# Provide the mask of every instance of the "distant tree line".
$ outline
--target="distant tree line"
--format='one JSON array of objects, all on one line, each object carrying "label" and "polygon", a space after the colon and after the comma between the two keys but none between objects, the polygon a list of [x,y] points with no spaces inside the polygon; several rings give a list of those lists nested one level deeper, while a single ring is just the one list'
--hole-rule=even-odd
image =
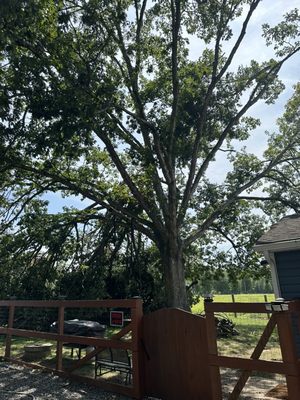
[{"label": "distant tree line", "polygon": [[227,274],[224,274],[220,279],[216,279],[204,280],[199,283],[194,290],[198,292],[198,294],[203,295],[211,293],[216,294],[238,294],[242,293],[249,294],[260,294],[273,293],[272,283],[270,274],[266,274],[265,276],[261,277],[257,277],[245,276],[239,279],[234,280],[229,278],[231,277]]}]

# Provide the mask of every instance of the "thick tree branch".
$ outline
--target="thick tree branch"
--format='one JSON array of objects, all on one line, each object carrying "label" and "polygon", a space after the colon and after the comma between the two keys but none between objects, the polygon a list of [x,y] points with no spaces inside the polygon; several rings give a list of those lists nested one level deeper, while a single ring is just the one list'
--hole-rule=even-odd
[{"label": "thick tree branch", "polygon": [[286,199],[283,198],[279,196],[271,196],[267,197],[259,196],[238,196],[238,200],[256,201],[269,202],[278,202],[284,205],[285,206],[292,208],[296,213],[298,213],[300,208],[299,205],[299,204],[293,202],[293,201]]},{"label": "thick tree branch", "polygon": [[222,235],[226,241],[227,241],[231,244],[240,263],[243,264],[244,260],[240,257],[239,250],[239,246],[237,246],[233,239],[230,238],[229,235],[224,232],[221,228],[217,226],[213,226],[212,228],[211,226],[211,231],[216,232]]},{"label": "thick tree branch", "polygon": [[[165,204],[166,200],[157,169],[155,160],[152,153],[158,152],[156,153],[162,171],[166,180],[170,180],[170,173],[172,170],[160,146],[159,139],[156,133],[156,128],[148,122],[142,101],[140,97],[138,82],[139,71],[132,66],[125,44],[121,28],[118,23],[117,28],[118,40],[120,49],[127,68],[129,77],[131,84],[130,92],[132,93],[132,98],[135,105],[137,120],[139,123],[142,133],[144,142],[147,149],[147,157],[151,165],[153,176],[153,186],[158,198],[159,203],[165,218],[167,211]],[[154,137],[155,145],[153,149],[149,134],[149,129]]]},{"label": "thick tree branch", "polygon": [[[167,183],[170,183],[172,180],[170,174],[170,170],[169,166],[166,161],[167,158],[163,149],[160,142],[158,132],[157,134],[157,129],[152,123],[136,114],[136,113],[132,112],[126,108],[119,105],[115,108],[122,111],[140,123],[140,125],[146,126],[151,132],[153,136],[154,146],[155,153],[159,161],[160,166]],[[150,143],[150,150],[153,149],[151,143],[148,138],[147,142],[149,146]],[[152,165],[155,165],[155,161],[152,156]],[[145,138],[144,141],[145,144]]]},{"label": "thick tree branch", "polygon": [[247,15],[245,19],[239,36],[231,51],[229,56],[218,74],[217,75],[217,70],[219,62],[219,50],[221,40],[223,33],[221,25],[222,15],[221,15],[216,38],[212,78],[207,91],[203,105],[201,109],[200,116],[196,122],[196,136],[193,147],[193,151],[189,170],[189,174],[179,212],[179,225],[182,224],[189,202],[194,190],[192,187],[195,187],[194,180],[196,173],[199,148],[202,134],[206,119],[209,102],[214,89],[228,69],[246,33],[247,27],[253,13],[261,0],[255,0],[251,4]]},{"label": "thick tree branch", "polygon": [[111,199],[108,193],[101,194],[93,190],[90,184],[88,188],[80,186],[77,182],[73,181],[69,178],[51,171],[48,169],[40,169],[27,164],[22,159],[10,157],[10,159],[6,162],[11,163],[11,167],[22,171],[26,171],[33,174],[36,176],[46,177],[50,178],[53,182],[62,184],[62,190],[70,190],[71,192],[78,193],[100,205],[114,214],[121,219],[129,221],[135,220],[134,221],[136,228],[152,240],[154,240],[153,230],[155,230],[155,228],[151,222],[136,215],[127,207],[122,206]]},{"label": "thick tree branch", "polygon": [[171,116],[170,119],[170,123],[169,142],[168,147],[169,163],[174,169],[174,156],[173,152],[174,140],[174,135],[176,127],[178,110],[179,96],[179,89],[178,66],[178,57],[179,35],[181,20],[181,0],[171,0],[172,29],[172,95],[173,95]]},{"label": "thick tree branch", "polygon": [[[139,123],[143,137],[144,142],[147,149],[147,155],[148,165],[151,165],[153,182],[153,187],[156,193],[160,208],[165,218],[167,217],[166,198],[161,184],[161,180],[158,173],[156,164],[157,164],[153,154],[156,154],[161,170],[166,180],[167,181],[171,181],[170,174],[170,168],[168,164],[168,161],[160,145],[160,142],[155,128],[147,119],[139,93],[138,82],[139,71],[138,62],[135,68],[132,64],[126,48],[120,23],[120,21],[116,21],[116,34],[111,33],[115,40],[118,44],[128,72],[128,78],[119,60],[115,56],[114,60],[117,64],[126,83],[126,85],[134,103],[135,107],[135,114],[121,106],[117,105],[116,108],[125,112],[133,118]],[[139,18],[139,22],[136,35],[140,38],[144,15],[147,1],[144,0],[142,6],[141,11],[139,16],[137,11],[136,17]],[[153,135],[154,141],[154,148],[152,145],[149,134],[150,130]],[[106,27],[106,23],[103,20],[103,22]],[[157,208],[157,216],[159,212]]]},{"label": "thick tree branch", "polygon": [[[203,177],[210,163],[214,158],[216,154],[219,150],[233,127],[248,110],[249,109],[262,98],[263,94],[268,90],[268,84],[263,84],[259,81],[258,81],[250,94],[247,102],[240,110],[229,122],[220,136],[215,146],[211,149],[209,153],[201,165],[198,171],[192,184],[189,183],[189,192],[187,189],[187,185],[181,205],[180,209],[179,218],[179,223],[181,224],[183,220],[188,207],[188,204],[193,194],[197,188],[201,178]],[[276,77],[280,69],[284,63],[286,61],[296,53],[300,49],[298,48],[291,53],[270,68],[265,78],[266,82],[272,76]]]},{"label": "thick tree branch", "polygon": [[122,177],[125,183],[128,187],[134,197],[138,202],[157,228],[158,230],[162,230],[162,225],[160,220],[159,211],[152,201],[150,205],[147,198],[145,198],[134,183],[130,176],[127,172],[125,166],[120,159],[113,145],[109,139],[105,134],[98,130],[96,133],[98,137],[102,140],[105,145],[108,152],[115,165]]},{"label": "thick tree branch", "polygon": [[294,140],[291,140],[289,144],[282,150],[279,153],[274,159],[270,161],[267,167],[260,173],[256,175],[247,182],[228,195],[226,200],[220,203],[220,204],[210,216],[204,221],[200,227],[195,229],[184,241],[184,247],[188,246],[192,243],[204,233],[218,217],[225,213],[229,206],[233,203],[238,200],[238,197],[241,193],[250,188],[257,182],[266,177],[269,172],[280,163],[284,155],[298,143],[298,133],[294,135]]}]

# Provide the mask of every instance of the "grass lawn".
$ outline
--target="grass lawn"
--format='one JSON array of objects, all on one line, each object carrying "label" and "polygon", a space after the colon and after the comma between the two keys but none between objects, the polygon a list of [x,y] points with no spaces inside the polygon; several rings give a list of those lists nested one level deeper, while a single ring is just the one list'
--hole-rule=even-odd
[{"label": "grass lawn", "polygon": [[[257,343],[268,321],[268,314],[257,314],[239,313],[235,315],[234,313],[227,313],[221,315],[229,318],[234,324],[239,334],[230,338],[222,338],[218,339],[218,350],[220,355],[224,355],[249,358]],[[281,360],[281,353],[279,345],[277,330],[275,329],[260,359],[271,360]],[[250,303],[259,302],[265,302],[265,294],[238,294],[234,296],[235,298],[235,302],[246,302]],[[214,295],[214,302],[221,302],[232,303],[232,294],[226,295]],[[196,314],[202,313],[204,309],[203,298],[200,302],[192,307],[192,312]],[[274,294],[266,294],[268,301],[274,301]]]}]

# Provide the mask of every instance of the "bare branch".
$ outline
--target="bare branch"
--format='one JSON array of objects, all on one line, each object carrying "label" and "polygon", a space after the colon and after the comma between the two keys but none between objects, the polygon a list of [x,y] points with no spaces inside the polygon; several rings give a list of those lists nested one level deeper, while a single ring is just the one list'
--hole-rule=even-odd
[{"label": "bare branch", "polygon": [[243,23],[241,31],[239,36],[229,55],[224,65],[221,69],[219,73],[216,78],[216,80],[220,80],[223,75],[224,75],[228,68],[231,64],[233,59],[243,40],[250,20],[254,12],[261,0],[253,0],[250,6],[249,10],[245,19]]},{"label": "bare branch", "polygon": [[137,47],[136,52],[136,63],[135,68],[136,72],[138,72],[140,68],[141,60],[141,53],[140,49],[141,41],[141,33],[143,25],[144,14],[146,9],[147,1],[148,0],[143,0],[142,6],[139,14],[138,11],[138,5],[136,0],[135,0],[136,16],[137,27],[136,32],[136,43]]},{"label": "bare branch", "polygon": [[[8,215],[5,222],[3,220],[0,232],[4,232],[7,227],[13,224],[19,217],[24,211],[24,210],[29,203],[44,192],[48,190],[49,186],[46,186],[39,190],[35,190],[31,188],[23,194],[16,200],[10,205],[6,212]],[[17,207],[23,199],[25,199],[22,204],[19,208],[17,212],[15,214],[15,211]],[[28,195],[33,192],[35,192],[31,195]]]}]

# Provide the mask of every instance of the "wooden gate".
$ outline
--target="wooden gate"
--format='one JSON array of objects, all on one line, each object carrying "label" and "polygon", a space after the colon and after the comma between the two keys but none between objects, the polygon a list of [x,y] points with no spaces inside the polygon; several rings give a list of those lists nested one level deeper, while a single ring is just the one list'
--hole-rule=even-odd
[{"label": "wooden gate", "polygon": [[[8,325],[0,327],[0,334],[6,336],[4,359],[35,368],[41,368],[50,372],[81,382],[100,387],[100,388],[129,396],[137,399],[141,399],[143,395],[142,383],[141,352],[141,325],[143,313],[141,299],[129,299],[125,300],[85,300],[41,301],[26,301],[18,300],[0,301],[0,308],[8,308]],[[78,309],[93,308],[123,308],[131,310],[131,319],[126,327],[123,328],[109,339],[94,337],[77,336],[64,334],[64,317],[66,308]],[[94,379],[73,374],[74,371],[90,361],[94,356],[106,348],[110,348],[129,349],[132,355],[132,380],[131,385],[125,385],[107,382],[103,379]],[[56,368],[43,367],[37,364],[28,363],[12,357],[11,348],[12,336],[31,338],[37,338],[49,340],[56,342]],[[58,333],[54,333],[23,329],[14,329],[15,310],[24,308],[37,308],[46,309],[53,308],[58,310]],[[94,350],[90,352],[84,357],[76,362],[72,367],[67,369],[63,368],[63,358],[62,351],[64,343],[70,343],[86,345],[94,347]],[[131,331],[131,338],[126,340],[120,340]]]},{"label": "wooden gate", "polygon": [[[288,396],[289,400],[300,400],[300,385],[299,364],[293,331],[292,313],[299,313],[299,302],[290,302],[288,311],[273,312],[273,313],[267,325],[252,354],[250,359],[235,357],[222,356],[218,355],[216,323],[214,313],[267,313],[264,303],[205,303],[206,324],[208,340],[209,362],[209,368],[211,376],[213,400],[222,400],[222,389],[220,377],[220,367],[243,370],[233,390],[229,397],[230,400],[237,400],[239,397],[248,379],[253,371],[261,371],[285,375],[287,384]],[[278,330],[279,339],[282,356],[282,362],[274,361],[267,361],[259,359],[276,325]]]},{"label": "wooden gate", "polygon": [[208,353],[205,318],[177,309],[163,309],[144,316],[143,321],[143,348],[144,346],[145,391],[146,395],[162,398],[164,400],[181,400],[185,399],[194,400],[212,400],[211,386],[208,364]]}]

